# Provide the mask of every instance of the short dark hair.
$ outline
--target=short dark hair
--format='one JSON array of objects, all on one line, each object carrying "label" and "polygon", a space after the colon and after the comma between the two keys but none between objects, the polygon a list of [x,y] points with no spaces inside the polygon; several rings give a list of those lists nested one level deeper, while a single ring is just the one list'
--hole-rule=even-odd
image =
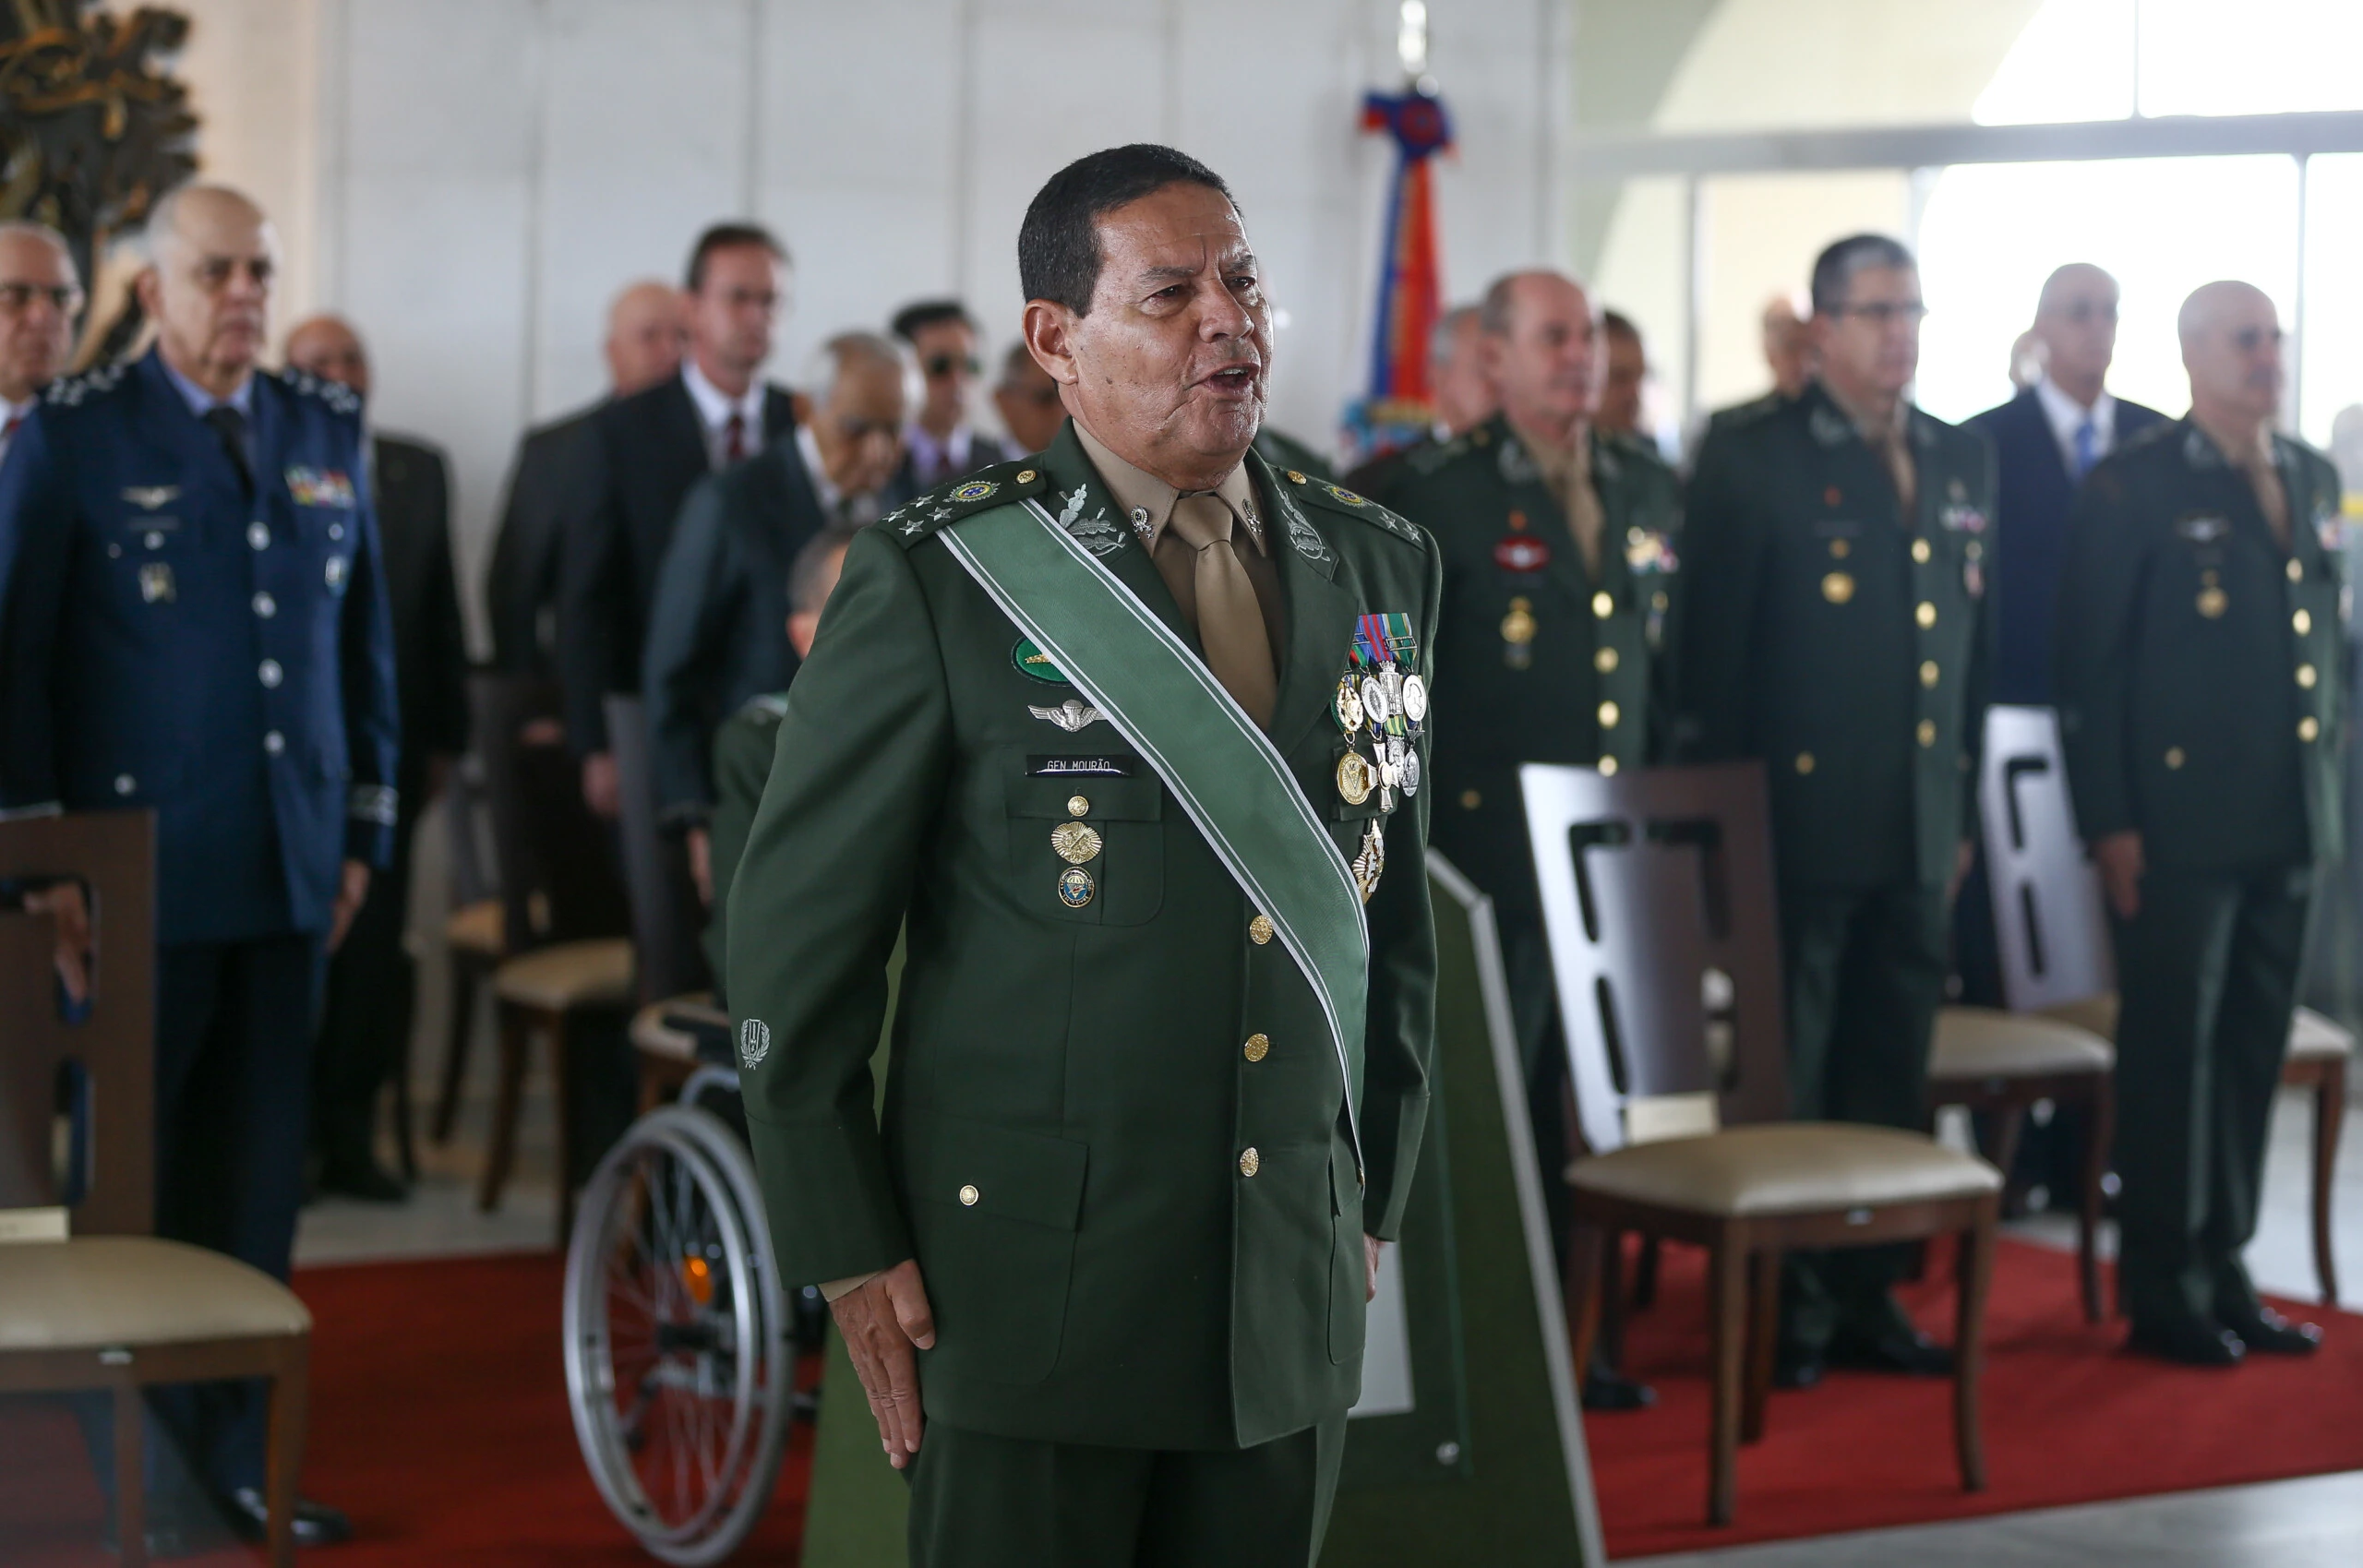
[{"label": "short dark hair", "polygon": [[1053,174],[1029,204],[1018,237],[1021,290],[1027,300],[1046,299],[1064,305],[1078,316],[1087,315],[1104,261],[1095,229],[1098,218],[1179,182],[1198,185],[1218,192],[1236,208],[1238,203],[1225,182],[1205,164],[1172,148],[1138,142],[1086,155]]},{"label": "short dark hair", "polygon": [[907,343],[914,342],[918,332],[931,327],[951,323],[967,327],[973,334],[977,329],[977,323],[959,300],[946,298],[918,301],[905,306],[892,317],[890,327],[893,335]]},{"label": "short dark hair", "polygon": [[793,557],[788,579],[789,609],[794,614],[817,613],[823,607],[827,595],[819,591],[823,563],[847,548],[860,531],[860,527],[834,522],[808,541]]},{"label": "short dark hair", "polygon": [[1816,259],[1811,274],[1810,297],[1814,315],[1828,316],[1844,304],[1853,274],[1870,267],[1916,269],[1916,262],[1910,250],[1899,241],[1881,233],[1865,233],[1843,237],[1826,247]]},{"label": "short dark hair", "polygon": [[710,257],[717,251],[744,246],[759,246],[785,266],[790,262],[789,255],[781,243],[764,227],[747,221],[724,221],[710,226],[700,234],[693,246],[687,265],[685,289],[691,293],[701,293]]},{"label": "short dark hair", "polygon": [[1601,327],[1603,334],[1623,334],[1637,342],[1641,341],[1641,334],[1636,323],[1622,313],[1613,309],[1604,309],[1601,317]]}]

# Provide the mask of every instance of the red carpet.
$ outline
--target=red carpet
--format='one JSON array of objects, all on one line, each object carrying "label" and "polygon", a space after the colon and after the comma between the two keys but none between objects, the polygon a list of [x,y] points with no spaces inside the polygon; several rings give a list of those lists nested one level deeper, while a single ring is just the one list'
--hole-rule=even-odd
[{"label": "red carpet", "polygon": [[[311,1431],[304,1489],[353,1514],[356,1541],[309,1561],[330,1568],[386,1568],[464,1562],[530,1568],[639,1568],[652,1563],[606,1509],[581,1459],[568,1409],[558,1339],[562,1263],[556,1253],[304,1269],[294,1282],[316,1317]],[[74,1422],[60,1411],[0,1410],[0,1563],[54,1568],[112,1568],[96,1538],[102,1507]],[[779,1489],[762,1524],[736,1561],[747,1564],[793,1564],[801,1517],[811,1429],[797,1422]],[[214,1553],[185,1561],[198,1568],[242,1568],[260,1560],[259,1550]]]},{"label": "red carpet", "polygon": [[[1973,1497],[1959,1491],[1949,1442],[1949,1385],[1840,1374],[1817,1391],[1774,1394],[1766,1442],[1741,1453],[1738,1525],[1705,1528],[1704,1318],[1698,1253],[1669,1248],[1659,1302],[1628,1333],[1627,1367],[1658,1387],[1655,1410],[1589,1418],[1592,1458],[1613,1557],[1799,1536],[2363,1467],[2363,1318],[2336,1314],[2324,1352],[2312,1361],[2261,1361],[2226,1374],[2176,1370],[2111,1353],[2120,1329],[2084,1327],[2075,1303],[2071,1259],[2006,1242],[1995,1284],[1985,1395],[1990,1490]],[[558,1356],[559,1260],[539,1255],[306,1270],[296,1284],[318,1318],[308,1490],[352,1511],[362,1538],[331,1555],[335,1568],[457,1563],[622,1568],[646,1562],[598,1499],[575,1449]],[[105,1568],[95,1540],[101,1504],[72,1421],[54,1408],[0,1407],[0,1562],[51,1568]],[[793,1563],[810,1430],[801,1428],[777,1497],[740,1562]],[[1949,1336],[1949,1287],[1939,1278],[1911,1292],[1931,1330]],[[222,1553],[190,1561],[213,1568],[256,1561],[255,1554]]]},{"label": "red carpet", "polygon": [[[2324,1324],[2327,1343],[2311,1359],[2258,1358],[2229,1372],[2178,1368],[2117,1353],[2122,1325],[2086,1326],[2081,1314],[2070,1255],[2005,1240],[1987,1311],[1988,1364],[1983,1385],[1988,1490],[1961,1491],[1950,1437],[1950,1383],[1837,1372],[1816,1390],[1773,1393],[1763,1442],[1740,1450],[1736,1524],[1718,1529],[1705,1526],[1708,1404],[1703,1252],[1668,1246],[1657,1305],[1634,1319],[1627,1332],[1625,1370],[1656,1386],[1660,1403],[1650,1411],[1587,1417],[1587,1434],[1611,1559],[1853,1530],[2363,1468],[2363,1318],[2284,1302],[2282,1310]],[[1953,1335],[1949,1257],[1904,1294],[1925,1328],[1948,1344]]]}]

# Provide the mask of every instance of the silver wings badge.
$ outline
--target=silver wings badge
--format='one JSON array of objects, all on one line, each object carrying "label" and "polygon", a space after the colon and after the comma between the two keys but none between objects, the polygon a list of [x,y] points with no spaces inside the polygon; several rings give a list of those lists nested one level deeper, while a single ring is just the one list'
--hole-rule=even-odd
[{"label": "silver wings badge", "polygon": [[1073,734],[1093,724],[1104,721],[1105,715],[1096,707],[1074,699],[1070,699],[1056,707],[1029,705],[1029,711],[1034,717],[1052,724],[1063,731]]}]

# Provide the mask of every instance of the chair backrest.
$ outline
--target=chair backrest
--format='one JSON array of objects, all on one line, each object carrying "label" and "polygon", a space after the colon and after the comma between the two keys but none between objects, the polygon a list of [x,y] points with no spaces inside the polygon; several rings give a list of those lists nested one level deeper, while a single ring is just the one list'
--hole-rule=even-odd
[{"label": "chair backrest", "polygon": [[579,770],[563,744],[556,687],[539,676],[481,671],[469,676],[474,749],[482,763],[509,952],[514,955],[554,941],[628,935],[630,918],[610,831],[590,810],[582,796]]},{"label": "chair backrest", "polygon": [[1782,1119],[1788,1104],[1780,951],[1765,786],[1759,764],[1748,762],[1705,767],[1628,770],[1606,777],[1594,769],[1527,764],[1520,776],[1581,1131],[1595,1154],[1681,1131]]},{"label": "chair backrest", "polygon": [[487,794],[483,760],[472,748],[451,770],[442,800],[448,841],[451,907],[463,907],[498,895],[498,880],[491,869]]},{"label": "chair backrest", "polygon": [[712,979],[698,937],[702,911],[681,846],[660,831],[643,703],[636,697],[610,694],[604,700],[611,750],[618,769],[620,844],[630,908],[640,998],[643,1005],[711,987]]},{"label": "chair backrest", "polygon": [[2076,829],[2056,715],[2048,707],[1995,706],[1987,712],[1979,800],[2006,1004],[2014,1011],[2032,1011],[2083,999],[2114,988],[2113,960],[2099,882]]},{"label": "chair backrest", "polygon": [[[127,810],[0,821],[0,1216],[11,1211],[66,1209],[75,1234],[146,1235],[153,1225],[154,888],[152,814]],[[25,888],[71,879],[84,884],[97,952],[88,1009],[69,1022],[54,965],[55,927],[50,918],[23,908]]]}]

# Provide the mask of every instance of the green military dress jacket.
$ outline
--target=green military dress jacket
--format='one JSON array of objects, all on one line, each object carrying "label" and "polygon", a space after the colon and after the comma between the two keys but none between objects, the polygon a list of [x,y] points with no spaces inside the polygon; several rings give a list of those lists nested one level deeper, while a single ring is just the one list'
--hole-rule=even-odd
[{"label": "green military dress jacket", "polygon": [[1670,629],[1681,521],[1680,485],[1652,449],[1625,437],[1590,432],[1590,474],[1605,517],[1598,578],[1589,572],[1563,509],[1507,420],[1499,414],[1455,439],[1413,449],[1390,474],[1379,498],[1433,534],[1445,559],[1444,658],[1438,676],[1433,843],[1507,911],[1540,912],[1516,770],[1524,761],[1633,767],[1655,760],[1671,702]]},{"label": "green military dress jacket", "polygon": [[2065,756],[2080,833],[2088,844],[2123,830],[2141,832],[2145,860],[2197,870],[2244,870],[2336,857],[2342,844],[2339,782],[2345,582],[2338,539],[2340,485],[2332,463],[2310,447],[2276,436],[2274,456],[2290,510],[2290,551],[2276,543],[2251,485],[2199,426],[2185,419],[2149,429],[2102,461],[2086,480],[2069,519],[2056,658]]},{"label": "green military dress jacket", "polygon": [[1975,833],[1975,787],[1989,665],[1995,463],[1984,436],[1909,409],[1907,433],[1916,477],[1913,514],[1901,519],[1893,475],[1818,381],[1794,400],[1759,400],[1709,430],[1690,484],[1685,528],[1678,750],[1690,760],[1762,759],[1768,774],[1779,875],[1792,888],[1859,889],[1906,882],[1941,887],[1954,872],[1960,843]]},{"label": "green military dress jacket", "polygon": [[[915,502],[858,535],[779,726],[776,760],[730,896],[727,976],[750,1131],[783,1279],[815,1284],[918,1259],[940,1335],[920,1363],[927,1414],[962,1428],[1023,1439],[1161,1449],[1226,1449],[1260,1443],[1342,1412],[1358,1395],[1364,1329],[1363,1232],[1391,1239],[1399,1225],[1426,1112],[1434,946],[1422,851],[1430,791],[1346,801],[1336,780],[1348,742],[1333,712],[1362,615],[1405,616],[1423,676],[1432,674],[1440,570],[1432,541],[1382,508],[1308,476],[1247,459],[1287,603],[1271,741],[1341,854],[1352,858],[1376,832],[1386,865],[1365,904],[1371,960],[1357,1160],[1338,1054],[1314,992],[1161,778],[1015,628],[942,540],[969,514],[1035,499],[1193,649],[1201,646],[1070,428],[1039,457],[993,467]],[[882,1129],[869,1073],[897,930],[908,937]],[[1079,821],[1098,835],[1087,903],[1064,901],[1061,830]]]}]

